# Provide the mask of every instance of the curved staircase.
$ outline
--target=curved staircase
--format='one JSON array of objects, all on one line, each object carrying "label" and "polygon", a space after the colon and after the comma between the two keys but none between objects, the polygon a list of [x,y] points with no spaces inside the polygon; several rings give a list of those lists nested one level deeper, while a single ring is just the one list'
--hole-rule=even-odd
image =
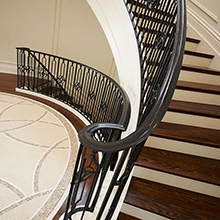
[{"label": "curved staircase", "polygon": [[[187,41],[181,74],[177,85],[173,99],[163,120],[152,134],[146,143],[136,163],[130,185],[119,216],[118,220],[153,219],[219,219],[220,217],[220,71],[212,69],[208,67],[214,56],[196,51],[197,45],[201,43],[198,39],[187,37]],[[205,83],[207,77],[209,82]]]}]

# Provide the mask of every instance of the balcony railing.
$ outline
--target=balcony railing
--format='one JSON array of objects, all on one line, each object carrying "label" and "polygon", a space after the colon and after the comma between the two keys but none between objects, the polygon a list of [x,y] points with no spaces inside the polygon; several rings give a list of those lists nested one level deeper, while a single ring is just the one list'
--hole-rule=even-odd
[{"label": "balcony railing", "polygon": [[[91,123],[99,122],[110,123],[116,123],[122,125],[126,129],[129,120],[130,112],[129,100],[126,94],[120,86],[113,80],[108,77],[104,74],[94,69],[83,64],[60,57],[44,53],[31,50],[28,48],[17,48],[17,87],[44,94],[60,100],[69,105],[78,111]],[[102,133],[98,132],[99,139],[106,142],[109,138],[107,133],[103,129]]]},{"label": "balcony railing", "polygon": [[[81,212],[81,220],[87,211],[93,212],[97,204],[102,187],[108,172],[113,172],[112,177],[95,219],[111,219],[113,215],[127,180],[146,140],[160,122],[168,107],[178,79],[183,57],[186,33],[186,11],[185,0],[123,0],[133,24],[139,50],[141,75],[141,89],[141,98],[139,116],[136,131],[125,138],[120,139],[121,132],[126,130],[130,115],[130,105],[127,95],[119,85],[105,75],[89,67],[70,60],[24,48],[18,48],[18,87],[45,94],[61,100],[76,109],[92,123],[81,130],[78,135],[81,143],[72,180],[64,219],[74,219],[74,213]],[[85,193],[86,183],[90,181],[89,190]]]}]

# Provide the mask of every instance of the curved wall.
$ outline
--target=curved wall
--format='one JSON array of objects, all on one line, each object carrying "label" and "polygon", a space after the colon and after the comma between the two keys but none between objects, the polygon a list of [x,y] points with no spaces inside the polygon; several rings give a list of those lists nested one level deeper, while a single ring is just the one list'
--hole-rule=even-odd
[{"label": "curved wall", "polygon": [[34,50],[50,53],[84,63],[108,75],[113,78],[123,86],[129,95],[133,107],[131,127],[129,129],[130,133],[135,127],[139,103],[139,73],[138,52],[131,24],[123,2],[116,0],[84,0],[40,0],[36,1],[24,0],[0,0],[0,12],[1,16],[0,23],[0,37],[1,41],[0,60],[0,71],[7,73],[16,73],[16,54],[15,47],[28,47]]},{"label": "curved wall", "polygon": [[92,9],[100,23],[107,38],[111,48],[115,61],[118,72],[120,84],[122,85],[128,94],[132,105],[131,122],[128,129],[126,133],[127,134],[133,131],[136,127],[137,116],[139,110],[140,88],[140,70],[138,50],[136,41],[132,25],[124,4],[122,0],[121,1],[115,0],[87,0]]}]

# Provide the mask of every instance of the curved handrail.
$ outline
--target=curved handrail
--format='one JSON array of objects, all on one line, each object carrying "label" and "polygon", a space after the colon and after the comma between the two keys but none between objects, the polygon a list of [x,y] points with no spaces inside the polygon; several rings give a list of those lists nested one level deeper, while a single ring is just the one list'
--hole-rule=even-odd
[{"label": "curved handrail", "polygon": [[[155,129],[162,119],[168,107],[175,89],[180,71],[183,58],[186,35],[186,7],[185,0],[124,0],[126,6],[132,22],[138,45],[140,58],[141,82],[141,97],[139,115],[137,129],[132,133],[123,139],[112,142],[98,142],[95,138],[97,131],[109,129],[120,133],[125,130],[122,126],[112,123],[96,123],[83,128],[78,134],[81,145],[89,149],[94,152],[102,152],[104,156],[98,166],[85,206],[81,209],[83,218],[85,211],[93,211],[109,165],[114,154],[121,151],[121,156],[119,160],[99,211],[96,220],[101,219],[113,190],[117,185],[117,189],[105,219],[108,220],[112,218],[113,214],[129,176],[145,142],[149,136]],[[77,212],[77,193],[79,188],[73,189],[75,184],[72,184],[70,192],[64,219],[71,219],[71,215]],[[77,174],[89,171],[83,167],[83,162],[74,170],[73,182],[79,181],[80,177],[76,178]],[[91,204],[93,192],[96,198]],[[122,169],[124,162],[126,165],[125,169],[122,173]],[[129,152],[131,152],[126,163],[125,160]],[[94,187],[97,183],[98,189],[96,192]],[[84,155],[80,159],[84,161]],[[97,180],[100,174],[100,181]]]},{"label": "curved handrail", "polygon": [[[82,210],[82,219],[86,211],[94,211],[101,189],[109,168],[112,164],[115,165],[115,157],[119,151],[121,151],[120,158],[116,164],[113,176],[108,188],[96,219],[100,219],[109,200],[109,198],[115,186],[117,186],[117,190],[105,219],[111,219],[123,189],[140,152],[146,140],[155,129],[162,119],[168,107],[175,89],[180,71],[183,58],[186,34],[186,9],[185,0],[123,0],[127,9],[133,25],[139,51],[141,79],[141,96],[139,115],[136,131],[124,138],[120,140],[120,134],[127,129],[130,113],[130,105],[126,93],[117,83],[110,79],[105,75],[85,65],[63,58],[23,48],[18,48],[21,52],[20,68],[21,78],[28,77],[28,90],[30,87],[30,77],[35,76],[35,70],[37,65],[37,75],[40,68],[43,68],[41,80],[42,85],[45,83],[52,87],[58,85],[62,92],[58,92],[56,87],[55,94],[62,97],[63,101],[75,108],[89,120],[92,124],[83,128],[79,133],[79,139],[81,143],[73,176],[64,219],[71,219],[71,215]],[[78,206],[83,193],[79,197],[78,193],[81,192],[80,185],[84,184],[83,190],[87,180],[91,176],[92,183],[84,206]],[[113,83],[121,94],[119,99],[117,95],[110,102],[110,112],[114,111],[114,115],[109,114],[106,118],[106,110],[108,101],[112,98],[112,92],[106,90],[107,83]],[[102,152],[99,163],[95,158],[98,152]],[[95,103],[96,95],[101,95],[96,104]],[[96,107],[95,117],[92,117],[94,106]],[[124,163],[126,163],[125,171],[121,173]],[[27,57],[24,56],[24,50],[28,53]],[[26,63],[32,67],[26,69]],[[129,151],[131,152],[127,161],[126,159]],[[87,149],[92,154],[86,155]],[[66,79],[68,79],[72,82],[68,84]],[[119,102],[116,108],[114,102]],[[18,80],[18,86],[24,87],[23,83],[20,86]],[[95,83],[100,81],[102,77],[101,84]],[[94,87],[90,85],[95,81]],[[66,94],[63,100],[62,94]],[[91,166],[95,162],[95,168]],[[92,78],[86,77],[91,74]],[[85,82],[85,88],[82,86]]]},{"label": "curved handrail", "polygon": [[106,143],[98,142],[93,138],[94,132],[102,128],[111,129],[109,128],[120,129],[117,125],[113,126],[112,124],[106,125],[106,127],[102,124],[93,124],[86,127],[82,129],[79,133],[79,139],[82,144],[90,148],[98,151],[107,152],[115,152],[123,150],[137,145],[141,143],[147,139],[147,138],[155,129],[164,115],[169,106],[178,78],[180,71],[184,52],[186,33],[186,10],[185,1],[181,0],[178,0],[178,7],[177,20],[176,35],[174,44],[173,49],[172,58],[169,64],[167,72],[168,77],[164,81],[163,86],[160,91],[159,96],[154,104],[153,108],[138,128],[131,134],[125,138],[116,142],[112,142]]}]

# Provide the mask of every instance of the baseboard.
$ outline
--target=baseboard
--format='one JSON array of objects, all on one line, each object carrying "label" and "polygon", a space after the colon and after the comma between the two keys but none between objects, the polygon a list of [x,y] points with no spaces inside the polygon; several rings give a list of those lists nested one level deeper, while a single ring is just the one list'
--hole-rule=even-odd
[{"label": "baseboard", "polygon": [[0,72],[4,73],[15,74],[17,73],[17,64],[12,62],[4,61],[0,60]]}]

